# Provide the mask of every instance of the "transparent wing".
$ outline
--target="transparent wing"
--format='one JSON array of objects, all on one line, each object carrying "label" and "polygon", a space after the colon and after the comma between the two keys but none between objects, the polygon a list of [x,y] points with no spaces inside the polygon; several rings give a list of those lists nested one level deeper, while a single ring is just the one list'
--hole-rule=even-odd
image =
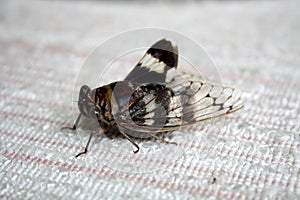
[{"label": "transparent wing", "polygon": [[[161,132],[173,130],[177,128],[224,115],[237,111],[243,107],[243,103],[241,97],[242,93],[239,90],[224,86],[205,82],[201,80],[195,80],[196,78],[191,75],[183,73],[180,73],[172,77],[171,80],[164,85],[156,84],[147,84],[139,88],[140,98],[134,100],[137,102],[129,108],[129,114],[125,119],[127,120],[121,120],[118,125],[130,132],[147,132],[151,133],[156,132]],[[148,92],[141,95],[141,91],[148,91]]]},{"label": "transparent wing", "polygon": [[165,39],[160,40],[150,47],[143,57],[127,76],[124,80],[139,83],[161,83],[165,82],[167,73],[169,69],[176,69],[178,60],[178,50],[176,46],[173,46],[171,42]]}]

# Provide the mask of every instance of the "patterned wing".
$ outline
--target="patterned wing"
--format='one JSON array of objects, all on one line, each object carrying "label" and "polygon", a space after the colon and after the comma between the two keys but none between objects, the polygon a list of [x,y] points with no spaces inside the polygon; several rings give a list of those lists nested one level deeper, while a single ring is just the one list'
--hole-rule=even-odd
[{"label": "patterned wing", "polygon": [[128,134],[136,137],[141,133],[151,133],[168,131],[176,129],[180,127],[196,123],[205,120],[231,113],[243,108],[243,103],[241,97],[241,91],[232,88],[205,82],[201,80],[197,80],[191,75],[183,73],[178,73],[168,82],[164,84],[147,84],[138,88],[133,95],[134,98],[130,99],[129,115],[119,122],[119,126],[126,130]]},{"label": "patterned wing", "polygon": [[176,46],[173,46],[171,42],[165,39],[162,39],[151,46],[142,58],[125,79],[125,81],[140,83],[161,83],[165,82],[168,70],[177,68],[178,56],[178,50]]}]

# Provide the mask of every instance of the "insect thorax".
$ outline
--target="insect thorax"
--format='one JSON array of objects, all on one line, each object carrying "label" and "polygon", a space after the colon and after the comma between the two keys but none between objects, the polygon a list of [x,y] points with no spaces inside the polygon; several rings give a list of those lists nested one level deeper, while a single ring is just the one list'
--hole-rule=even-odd
[{"label": "insect thorax", "polygon": [[[133,84],[127,81],[120,81],[118,82],[114,82],[110,84],[99,87],[92,90],[86,85],[82,86],[79,96],[78,106],[80,111],[85,117],[97,120],[104,131],[112,127],[110,126],[115,126],[115,118],[118,118],[120,115],[120,113],[125,113],[124,110],[128,109],[128,105],[131,97],[134,93],[137,84]],[[121,111],[123,108],[123,112]]]}]

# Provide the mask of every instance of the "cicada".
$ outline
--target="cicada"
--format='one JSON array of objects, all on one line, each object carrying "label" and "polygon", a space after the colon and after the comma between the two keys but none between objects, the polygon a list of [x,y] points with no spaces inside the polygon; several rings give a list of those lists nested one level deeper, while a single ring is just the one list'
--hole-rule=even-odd
[{"label": "cicada", "polygon": [[78,107],[80,112],[73,126],[67,128],[75,130],[82,116],[86,117],[99,123],[101,128],[92,131],[84,150],[75,156],[77,157],[83,154],[87,153],[92,136],[103,133],[109,137],[122,136],[131,142],[136,148],[135,153],[139,152],[139,147],[134,140],[134,138],[154,138],[165,143],[177,143],[168,141],[158,136],[164,133],[205,120],[231,113],[242,108],[241,92],[230,87],[226,87],[220,84],[214,84],[207,82],[200,78],[188,73],[181,72],[177,70],[178,56],[178,48],[169,41],[165,39],[161,39],[149,48],[145,54],[123,81],[118,81],[93,89],[86,85],[82,86],[79,93]]}]

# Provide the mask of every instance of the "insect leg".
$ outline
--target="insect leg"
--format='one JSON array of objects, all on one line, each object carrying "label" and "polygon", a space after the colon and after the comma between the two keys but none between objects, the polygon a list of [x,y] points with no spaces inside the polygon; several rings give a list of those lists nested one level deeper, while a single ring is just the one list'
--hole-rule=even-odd
[{"label": "insect leg", "polygon": [[99,134],[99,130],[97,129],[95,130],[93,130],[90,135],[87,143],[85,147],[84,151],[81,152],[76,155],[75,158],[76,158],[82,155],[87,153],[88,152],[88,148],[90,144],[90,142],[92,138],[92,136],[97,134],[98,132]]},{"label": "insect leg", "polygon": [[150,133],[149,133],[151,136],[157,140],[158,140],[163,143],[169,144],[173,144],[177,145],[177,143],[176,142],[168,141],[154,134]]},{"label": "insect leg", "polygon": [[61,130],[66,129],[75,130],[76,129],[81,117],[81,113],[80,113],[77,118],[73,126],[72,127],[68,126],[66,127],[62,127]]},{"label": "insect leg", "polygon": [[139,150],[139,146],[125,133],[121,131],[121,134],[129,141],[134,145],[137,149],[132,152],[137,153]]},{"label": "insect leg", "polygon": [[81,152],[76,155],[75,154],[75,158],[79,157],[79,156],[87,153],[90,142],[93,135],[92,133],[91,133],[85,148],[84,151]]}]

